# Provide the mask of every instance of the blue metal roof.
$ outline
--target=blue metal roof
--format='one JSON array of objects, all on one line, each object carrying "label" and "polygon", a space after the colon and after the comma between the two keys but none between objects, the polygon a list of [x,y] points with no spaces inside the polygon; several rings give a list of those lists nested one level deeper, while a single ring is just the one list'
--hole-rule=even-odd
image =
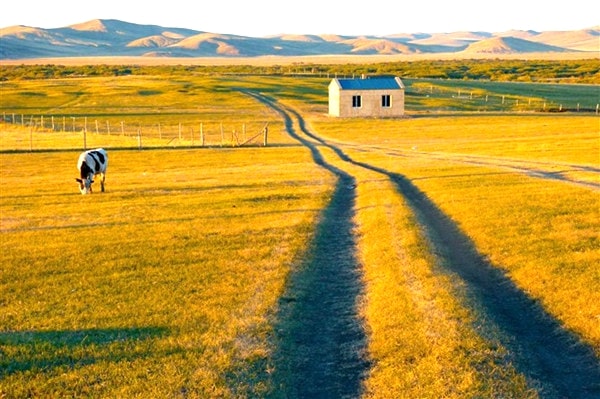
[{"label": "blue metal roof", "polygon": [[391,77],[387,77],[385,78],[377,78],[355,79],[337,79],[341,88],[347,90],[393,90],[402,89],[402,87],[395,78]]}]

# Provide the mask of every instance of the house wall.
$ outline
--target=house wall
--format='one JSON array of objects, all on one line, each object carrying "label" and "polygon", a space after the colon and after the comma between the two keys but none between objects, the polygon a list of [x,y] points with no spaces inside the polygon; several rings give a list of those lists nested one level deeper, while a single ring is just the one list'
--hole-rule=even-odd
[{"label": "house wall", "polygon": [[[398,117],[404,115],[404,89],[368,90],[342,90],[339,84],[333,79],[329,86],[329,115],[337,117]],[[390,95],[391,101],[391,107],[382,107],[382,95]],[[356,95],[361,95],[361,107],[353,107],[352,97]]]},{"label": "house wall", "polygon": [[332,81],[329,86],[329,115],[339,117],[340,115],[340,88],[338,84],[334,81]]},{"label": "house wall", "polygon": [[[396,117],[404,115],[404,90],[341,90],[338,97],[339,107],[339,114],[334,116],[347,117]],[[391,107],[382,107],[382,95],[390,95],[391,101]],[[361,95],[361,107],[353,107],[352,98],[356,95]]]}]

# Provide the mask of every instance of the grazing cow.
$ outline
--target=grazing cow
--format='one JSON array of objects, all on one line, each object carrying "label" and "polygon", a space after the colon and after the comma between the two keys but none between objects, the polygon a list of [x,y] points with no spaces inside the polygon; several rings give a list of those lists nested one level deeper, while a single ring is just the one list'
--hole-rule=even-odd
[{"label": "grazing cow", "polygon": [[92,185],[94,176],[99,175],[101,176],[101,192],[105,191],[104,183],[108,161],[108,157],[106,151],[101,148],[87,151],[80,154],[77,166],[80,172],[80,178],[74,179],[79,183],[79,187],[81,194],[92,193]]}]

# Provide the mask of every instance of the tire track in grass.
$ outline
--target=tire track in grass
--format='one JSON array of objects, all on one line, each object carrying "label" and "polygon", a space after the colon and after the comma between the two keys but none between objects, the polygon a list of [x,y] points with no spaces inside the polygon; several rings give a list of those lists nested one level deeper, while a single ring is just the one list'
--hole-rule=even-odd
[{"label": "tire track in grass", "polygon": [[509,351],[509,359],[517,369],[539,393],[542,398],[576,398],[585,399],[600,398],[600,362],[592,348],[561,326],[560,322],[547,313],[542,306],[517,287],[503,272],[488,261],[484,255],[479,253],[470,238],[421,191],[406,177],[369,164],[353,160],[338,147],[328,143],[307,129],[301,115],[291,110],[298,120],[303,133],[333,150],[342,160],[385,175],[395,184],[399,193],[404,196],[423,226],[423,230],[430,241],[443,270],[456,276],[464,283],[466,294],[465,300],[476,316],[475,328],[488,340],[499,342]]},{"label": "tire track in grass", "polygon": [[290,398],[355,398],[361,395],[363,379],[369,367],[366,358],[366,334],[359,316],[358,303],[362,293],[360,266],[356,257],[356,244],[354,234],[355,179],[349,174],[326,162],[316,145],[297,134],[290,112],[264,96],[245,91],[249,95],[266,104],[282,116],[288,134],[310,150],[315,163],[330,171],[338,178],[331,200],[322,215],[308,253],[293,272],[279,306],[276,334],[278,346],[274,355],[275,367],[273,378],[275,389],[271,396]]},{"label": "tire track in grass", "polygon": [[[506,170],[513,173],[521,173],[533,178],[537,178],[558,181],[569,184],[591,189],[596,191],[600,190],[600,183],[586,179],[576,178],[568,175],[572,173],[583,173],[594,176],[597,179],[600,174],[600,169],[592,166],[565,163],[508,158],[489,156],[456,154],[437,152],[426,152],[399,150],[370,145],[360,146],[352,143],[348,143],[340,141],[334,141],[341,148],[351,148],[359,151],[376,152],[396,157],[446,161],[478,166],[487,166]],[[559,168],[561,170],[552,170]]]},{"label": "tire track in grass", "polygon": [[424,227],[426,235],[433,244],[443,269],[459,277],[466,287],[467,301],[477,317],[476,327],[485,338],[498,341],[510,351],[510,356],[516,367],[539,392],[542,398],[600,398],[600,363],[592,348],[582,342],[574,335],[563,328],[559,322],[545,311],[542,306],[517,287],[501,270],[490,263],[477,249],[469,237],[422,192],[405,177],[381,170],[387,174],[405,197]]}]

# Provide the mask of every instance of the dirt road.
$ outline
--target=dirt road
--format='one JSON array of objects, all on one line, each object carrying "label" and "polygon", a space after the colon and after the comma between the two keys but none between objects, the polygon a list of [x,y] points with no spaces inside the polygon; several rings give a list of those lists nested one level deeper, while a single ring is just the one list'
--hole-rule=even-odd
[{"label": "dirt road", "polygon": [[[248,93],[278,112],[284,120],[287,132],[310,150],[316,163],[334,173],[339,178],[334,195],[322,218],[310,256],[292,279],[281,305],[279,332],[278,375],[275,379],[284,392],[283,397],[358,397],[369,366],[366,354],[366,335],[355,306],[361,295],[360,271],[353,234],[353,209],[356,179],[341,164],[368,169],[390,179],[416,215],[443,269],[459,278],[465,289],[464,303],[476,316],[476,328],[484,338],[499,340],[508,351],[512,362],[542,398],[600,398],[600,362],[591,348],[583,344],[542,308],[481,254],[467,235],[406,177],[377,166],[355,161],[345,153],[341,145],[328,142],[307,128],[301,114],[257,93]],[[329,163],[320,148],[327,148],[337,159]],[[462,162],[482,162],[489,166],[498,160],[469,159]],[[543,173],[533,176],[544,178],[556,178]],[[523,173],[531,173],[529,169],[521,167]],[[589,182],[569,182],[585,185]]]}]

